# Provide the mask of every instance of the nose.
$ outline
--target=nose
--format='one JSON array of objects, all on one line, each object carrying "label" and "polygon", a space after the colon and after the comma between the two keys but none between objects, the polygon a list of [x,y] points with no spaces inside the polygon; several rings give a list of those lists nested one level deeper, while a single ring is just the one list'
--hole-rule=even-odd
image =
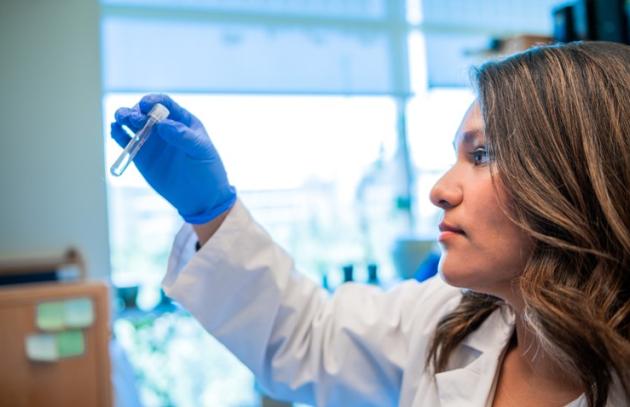
[{"label": "nose", "polygon": [[463,196],[461,185],[453,175],[452,170],[451,170],[446,173],[435,183],[430,192],[430,201],[436,206],[442,209],[447,209],[455,207],[461,203]]}]

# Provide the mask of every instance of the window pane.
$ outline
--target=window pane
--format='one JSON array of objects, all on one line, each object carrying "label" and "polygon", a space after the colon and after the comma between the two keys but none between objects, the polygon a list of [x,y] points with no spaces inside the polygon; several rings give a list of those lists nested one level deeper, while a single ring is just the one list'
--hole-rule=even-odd
[{"label": "window pane", "polygon": [[[136,380],[142,405],[147,406],[215,406],[219,407],[258,406],[259,393],[256,389],[254,376],[242,363],[214,338],[206,333],[196,319],[184,312],[179,311],[159,314],[128,315],[124,318],[118,318],[114,321],[113,330],[119,344],[124,349],[129,360],[136,368]],[[116,405],[136,405],[124,399],[117,401]]]},{"label": "window pane", "polygon": [[553,26],[551,9],[561,3],[566,3],[566,0],[479,0],[475,1],[463,0],[419,0],[422,4],[422,13],[423,21],[435,25],[445,25],[455,28],[477,28],[487,32],[524,32],[532,34],[550,34]]},{"label": "window pane", "polygon": [[390,44],[388,34],[381,30],[359,30],[301,26],[289,27],[268,25],[263,22],[250,24],[149,19],[109,16],[102,21],[105,88],[109,91],[132,91],[140,89],[169,92],[178,91],[225,93],[295,93],[378,94],[402,92],[395,88],[389,62]]},{"label": "window pane", "polygon": [[[343,263],[361,263],[371,259],[378,262],[385,276],[393,277],[389,248],[390,240],[404,229],[403,214],[396,212],[396,193],[404,183],[395,172],[394,157],[396,142],[396,110],[394,100],[384,97],[302,97],[174,95],[176,99],[203,121],[221,155],[232,183],[237,187],[239,194],[257,218],[288,251],[294,255],[301,270],[319,281],[321,273],[330,271],[337,278],[338,270]],[[156,277],[164,267],[169,240],[180,221],[167,203],[149,190],[135,168],[131,166],[121,178],[108,177],[110,188],[114,280],[130,276],[144,284],[157,284]],[[388,223],[388,231],[367,247],[360,228],[360,205],[366,205],[384,213],[381,222]],[[118,106],[133,106],[141,95],[109,94],[105,101],[108,122]],[[107,144],[107,162],[112,164],[121,149],[111,140]],[[380,195],[372,192],[376,187],[381,189]],[[364,194],[359,198],[359,185]]]},{"label": "window pane", "polygon": [[486,0],[473,2],[464,0],[419,0],[422,4],[422,14],[426,54],[421,55],[427,60],[428,82],[430,87],[468,87],[470,66],[479,65],[489,58],[493,41],[518,34],[551,35],[553,28],[552,9],[563,1],[559,0]]},{"label": "window pane", "polygon": [[490,39],[488,35],[477,35],[450,33],[428,33],[424,35],[426,52],[425,56],[427,64],[429,87],[470,87],[470,71],[471,67],[482,63],[487,57],[483,55],[476,55],[488,48]]}]

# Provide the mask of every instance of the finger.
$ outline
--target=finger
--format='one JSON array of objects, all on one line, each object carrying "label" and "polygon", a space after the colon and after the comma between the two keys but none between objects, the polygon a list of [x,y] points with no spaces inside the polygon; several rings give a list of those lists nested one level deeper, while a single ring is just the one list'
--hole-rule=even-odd
[{"label": "finger", "polygon": [[115,112],[115,118],[117,122],[130,128],[135,132],[139,130],[143,127],[147,120],[147,116],[140,113],[139,109],[132,109],[123,107],[119,109]]},{"label": "finger", "polygon": [[208,159],[214,156],[214,149],[211,142],[205,134],[201,134],[194,132],[188,127],[177,121],[166,119],[154,125],[158,135],[168,143],[182,150],[191,157],[199,159]]},{"label": "finger", "polygon": [[192,114],[171,99],[168,95],[162,94],[150,94],[143,97],[139,103],[140,111],[146,115],[157,102],[165,106],[169,111],[169,119],[181,122],[187,126],[191,124],[192,120]]},{"label": "finger", "polygon": [[117,142],[120,147],[125,148],[131,139],[131,138],[123,128],[118,122],[112,122],[111,125],[111,131],[110,133],[112,138]]}]

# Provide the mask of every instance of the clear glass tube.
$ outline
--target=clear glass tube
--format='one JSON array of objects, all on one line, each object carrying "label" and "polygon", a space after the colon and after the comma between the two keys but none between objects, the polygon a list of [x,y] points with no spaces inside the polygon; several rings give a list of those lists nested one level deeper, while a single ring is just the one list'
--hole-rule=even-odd
[{"label": "clear glass tube", "polygon": [[143,128],[134,135],[110,169],[111,174],[115,176],[120,176],[127,168],[148,138],[154,125],[167,117],[169,113],[168,109],[161,104],[157,103],[151,110],[148,115],[148,119]]}]

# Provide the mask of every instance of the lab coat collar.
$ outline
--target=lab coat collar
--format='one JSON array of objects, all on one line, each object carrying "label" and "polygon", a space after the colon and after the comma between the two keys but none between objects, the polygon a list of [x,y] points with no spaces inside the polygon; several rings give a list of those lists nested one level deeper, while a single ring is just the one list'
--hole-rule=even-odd
[{"label": "lab coat collar", "polygon": [[479,328],[467,336],[460,344],[466,346],[472,349],[483,353],[491,351],[497,351],[502,352],[505,345],[512,335],[514,329],[515,315],[511,308],[506,305],[502,305],[489,315]]},{"label": "lab coat collar", "polygon": [[441,406],[463,407],[468,406],[485,406],[495,378],[501,356],[513,332],[514,326],[514,313],[506,306],[501,306],[496,310],[482,323],[480,327],[465,338],[458,347],[465,347],[459,350],[472,353],[478,356],[470,363],[460,366],[454,366],[450,369],[435,375],[439,400]]}]

